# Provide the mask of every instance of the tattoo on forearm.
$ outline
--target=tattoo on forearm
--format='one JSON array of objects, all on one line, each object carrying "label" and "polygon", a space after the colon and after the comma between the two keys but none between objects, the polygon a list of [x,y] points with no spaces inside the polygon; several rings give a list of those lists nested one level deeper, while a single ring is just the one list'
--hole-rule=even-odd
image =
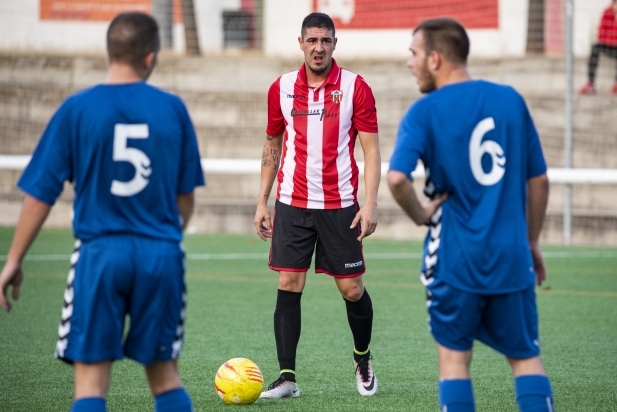
[{"label": "tattoo on forearm", "polygon": [[270,147],[266,144],[263,149],[262,156],[262,161],[261,163],[262,167],[267,167],[272,166],[276,172],[279,168],[280,158],[280,153],[281,149],[275,148]]},{"label": "tattoo on forearm", "polygon": [[267,140],[270,141],[274,139],[274,137],[272,136],[267,135]]},{"label": "tattoo on forearm", "polygon": [[269,151],[267,146],[264,146],[264,148],[262,154],[262,161],[261,163],[262,167],[267,167],[271,165],[269,158],[268,160],[269,155]]}]

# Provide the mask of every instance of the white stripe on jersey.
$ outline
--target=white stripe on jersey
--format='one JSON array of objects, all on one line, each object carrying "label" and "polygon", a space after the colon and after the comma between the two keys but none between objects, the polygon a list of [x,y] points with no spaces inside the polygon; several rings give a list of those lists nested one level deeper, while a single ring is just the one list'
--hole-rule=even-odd
[{"label": "white stripe on jersey", "polygon": [[[294,188],[293,178],[296,166],[295,159],[295,141],[296,133],[294,127],[294,118],[290,116],[285,116],[288,123],[286,129],[288,136],[285,142],[285,158],[281,159],[282,165],[283,180],[280,184],[279,193],[279,199],[282,203],[291,204],[292,195]],[[290,113],[293,107],[294,99],[286,98],[286,94],[289,89],[293,93],[294,87],[299,71],[295,71],[282,76],[279,83],[280,89],[280,101],[282,113]]]},{"label": "white stripe on jersey", "polygon": [[[320,209],[324,207],[323,173],[323,137],[324,122],[320,115],[314,115],[307,118],[307,181],[308,197],[307,208],[312,209]],[[317,101],[314,101],[314,89],[308,89],[308,107],[311,112],[317,111],[320,114],[324,108],[324,97],[325,87],[320,87]]]},{"label": "white stripe on jersey", "polygon": [[[352,120],[351,116],[339,116],[339,137],[337,162],[339,191],[341,200],[341,207],[344,208],[354,204],[352,179],[351,156],[349,147],[350,139],[349,132],[352,126]],[[340,113],[353,113],[353,108],[356,74],[345,70],[341,70],[342,74],[341,81],[341,90],[346,91],[340,103]]]}]

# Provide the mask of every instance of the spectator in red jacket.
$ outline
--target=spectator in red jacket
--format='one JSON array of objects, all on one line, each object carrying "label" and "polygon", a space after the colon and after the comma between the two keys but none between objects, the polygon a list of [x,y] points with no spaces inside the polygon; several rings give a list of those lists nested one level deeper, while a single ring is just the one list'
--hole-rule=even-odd
[{"label": "spectator in red jacket", "polygon": [[[612,5],[604,10],[598,29],[598,42],[592,48],[588,63],[588,82],[580,91],[581,94],[595,94],[596,90],[594,86],[595,75],[598,63],[600,52],[612,58],[617,59],[617,0],[613,0]],[[617,94],[617,72],[612,90],[612,94]]]}]

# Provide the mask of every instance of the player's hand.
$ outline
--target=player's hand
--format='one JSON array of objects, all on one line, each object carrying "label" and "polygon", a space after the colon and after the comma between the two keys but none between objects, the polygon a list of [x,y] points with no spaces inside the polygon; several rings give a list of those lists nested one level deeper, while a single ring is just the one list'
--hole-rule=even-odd
[{"label": "player's hand", "polygon": [[270,213],[266,204],[259,203],[257,207],[256,216],[255,214],[254,224],[256,231],[257,235],[264,241],[267,239],[272,237],[272,226]]},{"label": "player's hand", "polygon": [[8,286],[12,285],[12,297],[15,301],[19,298],[20,288],[23,278],[23,271],[20,264],[9,261],[7,261],[0,275],[0,305],[5,311],[9,312],[11,309],[11,304],[7,297]]},{"label": "player's hand", "polygon": [[448,197],[448,193],[442,193],[433,199],[429,199],[422,204],[424,216],[424,222],[428,223],[430,219],[436,211],[441,205]]},{"label": "player's hand", "polygon": [[360,241],[364,238],[371,235],[375,231],[377,224],[377,209],[375,204],[366,203],[359,210],[351,224],[350,229],[353,229],[357,227],[358,223],[361,223],[361,233],[357,240]]},{"label": "player's hand", "polygon": [[534,268],[536,275],[537,285],[540,286],[546,278],[546,270],[541,252],[538,241],[534,242],[530,242],[530,246]]}]

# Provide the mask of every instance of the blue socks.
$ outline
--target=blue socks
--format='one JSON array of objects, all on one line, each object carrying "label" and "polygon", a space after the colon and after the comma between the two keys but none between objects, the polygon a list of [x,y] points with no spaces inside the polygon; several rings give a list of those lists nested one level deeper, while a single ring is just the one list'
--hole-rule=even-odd
[{"label": "blue socks", "polygon": [[104,398],[96,397],[89,397],[87,398],[81,398],[74,401],[71,407],[70,412],[106,412],[106,402]]},{"label": "blue socks", "polygon": [[443,380],[439,382],[438,387],[440,406],[440,410],[450,412],[475,412],[475,405],[472,386],[470,379],[454,379],[452,380]]},{"label": "blue socks", "polygon": [[184,388],[179,388],[161,394],[155,397],[155,412],[191,412],[193,411],[191,399]]},{"label": "blue socks", "polygon": [[[554,412],[552,391],[548,377],[540,375],[526,375],[515,378],[515,389],[517,402],[521,412]],[[471,412],[475,411],[475,407],[471,380],[467,379],[455,379],[453,380],[443,380],[439,382],[439,392],[440,408],[443,412],[445,406],[448,412]]]},{"label": "blue socks", "polygon": [[[193,412],[192,403],[188,394],[184,388],[180,388],[178,389],[169,391],[155,397],[155,412]],[[70,412],[106,412],[106,402],[104,398],[93,397],[76,399],[71,406]]]},{"label": "blue socks", "polygon": [[515,378],[515,389],[517,402],[521,412],[554,412],[552,392],[550,382],[547,376],[537,375],[524,375]]}]

